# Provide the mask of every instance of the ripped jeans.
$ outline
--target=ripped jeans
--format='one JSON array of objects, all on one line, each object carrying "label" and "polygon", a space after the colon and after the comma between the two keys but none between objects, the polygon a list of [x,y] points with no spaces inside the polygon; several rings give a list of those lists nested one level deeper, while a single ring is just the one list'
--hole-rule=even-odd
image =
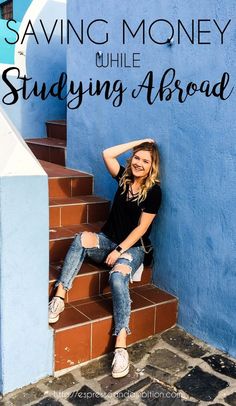
[{"label": "ripped jeans", "polygon": [[[115,326],[113,335],[117,336],[123,327],[125,329],[127,334],[130,334],[129,323],[131,308],[131,302],[129,290],[129,281],[132,281],[132,276],[143,262],[144,258],[144,252],[141,246],[135,246],[124,252],[117,260],[110,271],[109,282],[111,288],[113,304],[113,311]],[[102,233],[96,234],[98,241],[97,247],[91,248],[86,248],[82,247],[81,238],[82,233],[78,233],[75,237],[66,256],[63,266],[61,274],[55,285],[56,288],[60,282],[65,290],[69,290],[71,287],[74,279],[81,267],[86,255],[95,262],[100,263],[104,262],[109,253],[116,248],[117,244],[112,241]],[[130,269],[130,272],[126,274],[118,271],[117,264],[127,265]],[[115,265],[116,269],[114,270]]]}]

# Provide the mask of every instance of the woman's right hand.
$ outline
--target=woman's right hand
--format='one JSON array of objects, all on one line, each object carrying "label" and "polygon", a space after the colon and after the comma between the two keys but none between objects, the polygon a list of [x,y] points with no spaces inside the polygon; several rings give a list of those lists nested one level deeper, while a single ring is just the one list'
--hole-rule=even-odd
[{"label": "woman's right hand", "polygon": [[141,140],[140,143],[146,142],[151,143],[155,143],[155,140],[150,138],[148,138]]}]

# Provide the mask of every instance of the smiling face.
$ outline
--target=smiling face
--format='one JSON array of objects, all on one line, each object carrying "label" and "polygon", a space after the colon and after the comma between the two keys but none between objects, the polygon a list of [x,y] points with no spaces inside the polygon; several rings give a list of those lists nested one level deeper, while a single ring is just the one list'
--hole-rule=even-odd
[{"label": "smiling face", "polygon": [[135,178],[145,178],[148,176],[152,163],[152,157],[150,151],[142,150],[138,150],[140,151],[135,152],[132,158],[131,163],[131,169],[132,173]]}]

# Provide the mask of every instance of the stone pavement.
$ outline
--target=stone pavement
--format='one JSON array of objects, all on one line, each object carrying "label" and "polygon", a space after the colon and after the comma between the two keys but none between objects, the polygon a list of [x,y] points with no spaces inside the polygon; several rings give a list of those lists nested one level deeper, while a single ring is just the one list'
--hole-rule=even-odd
[{"label": "stone pavement", "polygon": [[57,378],[50,377],[42,380],[37,383],[11,393],[7,395],[0,401],[0,405],[13,406],[52,406],[71,405],[91,406],[101,404],[105,406],[112,405],[132,406],[137,405],[149,406],[160,405],[166,406],[195,405],[229,405],[236,406],[236,361],[225,354],[190,335],[177,326],[163,333],[152,337],[129,347],[129,352],[131,364],[130,373],[126,377],[119,379],[113,379],[110,374],[110,367],[113,355],[110,354],[76,368]]}]

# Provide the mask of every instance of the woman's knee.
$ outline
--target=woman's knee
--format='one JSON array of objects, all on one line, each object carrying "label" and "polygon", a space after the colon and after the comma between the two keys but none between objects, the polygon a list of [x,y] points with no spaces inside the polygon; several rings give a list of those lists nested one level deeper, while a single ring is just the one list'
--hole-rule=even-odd
[{"label": "woman's knee", "polygon": [[123,292],[124,286],[126,283],[128,279],[125,276],[129,274],[128,269],[123,269],[117,265],[110,271],[110,275],[109,282],[111,287],[113,291],[119,291]]},{"label": "woman's knee", "polygon": [[90,248],[99,248],[99,238],[97,234],[96,233],[84,231],[80,234],[81,242],[82,247],[85,248],[89,249]]},{"label": "woman's knee", "polygon": [[[124,275],[130,274],[132,270],[131,266],[130,265],[121,263],[117,263],[114,267],[111,272],[119,272],[123,274]],[[120,258],[122,258],[121,256]]]}]

